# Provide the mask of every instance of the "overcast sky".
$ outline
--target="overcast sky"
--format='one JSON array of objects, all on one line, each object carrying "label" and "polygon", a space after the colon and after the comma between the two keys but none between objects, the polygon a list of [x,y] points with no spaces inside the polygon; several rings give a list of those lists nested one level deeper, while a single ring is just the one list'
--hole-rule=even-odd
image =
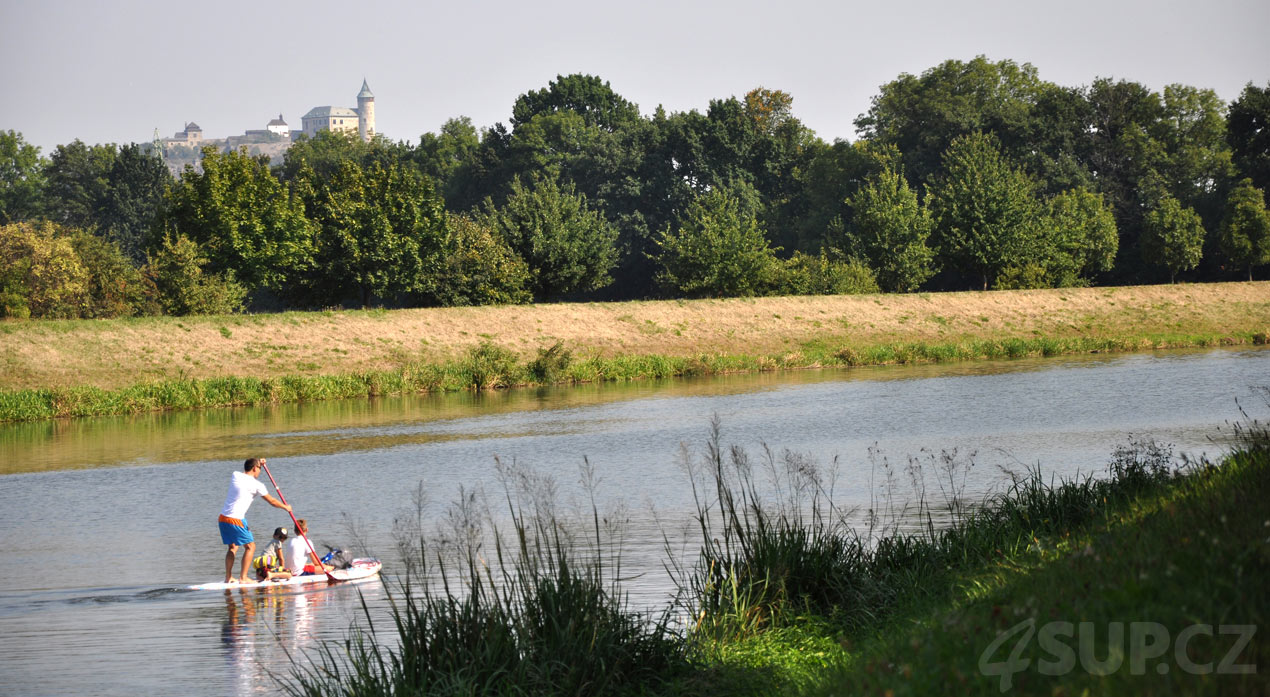
[{"label": "overcast sky", "polygon": [[353,107],[364,76],[376,97],[377,130],[391,139],[413,142],[451,117],[467,115],[480,127],[508,121],[514,98],[565,73],[597,74],[648,115],[660,104],[669,111],[704,110],[711,99],[738,96],[759,85],[792,93],[794,114],[826,140],[855,138],[854,121],[882,85],[904,72],[918,74],[948,59],[968,60],[978,55],[1034,64],[1042,79],[1068,86],[1086,85],[1098,76],[1138,81],[1158,91],[1171,82],[1213,89],[1226,102],[1236,98],[1246,83],[1270,84],[1270,0],[1148,1],[1089,0],[786,2],[647,0],[622,2],[547,0],[531,2],[242,2],[114,2],[110,0],[0,0],[0,130],[18,130],[46,156],[54,146],[79,138],[87,143],[149,141],[156,127],[165,138],[195,120],[210,139],[261,128],[280,113],[294,129],[310,107],[327,105]]}]

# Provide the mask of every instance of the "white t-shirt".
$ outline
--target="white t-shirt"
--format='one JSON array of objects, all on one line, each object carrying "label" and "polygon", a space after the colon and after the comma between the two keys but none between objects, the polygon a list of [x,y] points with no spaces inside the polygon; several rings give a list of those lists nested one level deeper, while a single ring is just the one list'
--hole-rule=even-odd
[{"label": "white t-shirt", "polygon": [[308,544],[304,535],[296,534],[288,538],[284,551],[284,554],[288,570],[297,575],[303,572],[303,567],[307,564],[313,564]]},{"label": "white t-shirt", "polygon": [[249,507],[256,496],[267,495],[268,490],[258,479],[240,471],[235,471],[232,475],[227,497],[221,515],[241,521],[245,516]]}]

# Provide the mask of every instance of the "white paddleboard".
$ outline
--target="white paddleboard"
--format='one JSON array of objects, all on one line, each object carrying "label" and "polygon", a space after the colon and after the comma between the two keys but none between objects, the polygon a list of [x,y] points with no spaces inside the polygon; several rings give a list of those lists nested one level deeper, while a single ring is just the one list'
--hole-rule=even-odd
[{"label": "white paddleboard", "polygon": [[[330,583],[331,580],[325,572],[266,581],[254,581],[247,583],[230,582],[232,583],[218,582],[188,586],[189,590],[225,590],[239,588],[267,588],[322,583]],[[376,559],[362,558],[353,560],[350,567],[331,571],[329,575],[340,582],[365,580],[377,576],[383,564]]]}]

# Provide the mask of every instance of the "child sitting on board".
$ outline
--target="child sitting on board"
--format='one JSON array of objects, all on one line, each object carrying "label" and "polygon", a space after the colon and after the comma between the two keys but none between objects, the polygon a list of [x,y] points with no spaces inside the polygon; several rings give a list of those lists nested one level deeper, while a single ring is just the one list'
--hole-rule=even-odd
[{"label": "child sitting on board", "polygon": [[311,548],[307,538],[308,527],[306,519],[298,519],[296,523],[296,535],[289,540],[286,546],[287,569],[291,575],[322,573],[331,571],[334,567],[322,563]]},{"label": "child sitting on board", "polygon": [[262,581],[290,578],[293,574],[286,568],[284,548],[288,535],[286,528],[280,527],[275,529],[272,539],[264,549],[263,554],[253,559],[252,565],[256,572],[257,580]]}]

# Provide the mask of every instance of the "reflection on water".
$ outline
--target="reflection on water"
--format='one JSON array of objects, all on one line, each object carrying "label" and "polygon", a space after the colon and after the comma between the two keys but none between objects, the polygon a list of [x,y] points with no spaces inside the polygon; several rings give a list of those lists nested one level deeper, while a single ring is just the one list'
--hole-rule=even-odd
[{"label": "reflection on water", "polygon": [[221,634],[221,652],[225,659],[227,668],[225,675],[237,694],[271,690],[276,686],[267,674],[288,675],[291,670],[290,656],[301,656],[316,649],[314,630],[317,611],[330,601],[334,594],[318,589],[312,592],[285,593],[280,589],[239,589],[223,591],[226,608]]},{"label": "reflection on water", "polygon": [[[511,390],[494,392],[415,395],[203,410],[154,412],[139,415],[52,420],[0,425],[0,474],[146,463],[219,459],[227,451],[266,451],[274,457],[326,454],[466,437],[463,433],[436,434],[423,429],[402,432],[399,427],[481,416],[547,409],[566,409],[617,401],[639,399],[669,390],[674,395],[738,393],[777,383],[775,376],[766,374],[750,379],[687,381],[659,381]],[[821,377],[817,373],[791,373],[792,379]]]},{"label": "reflection on water", "polygon": [[[795,386],[850,381],[880,382],[1013,374],[1064,368],[1093,368],[1126,359],[1122,356],[1095,354],[1056,358],[812,370],[510,390],[493,392],[417,395],[188,411],[169,411],[123,416],[52,420],[0,425],[0,474],[111,466],[226,459],[226,453],[265,452],[275,458],[360,451],[465,439],[542,435],[544,426],[567,431],[569,423],[538,421],[534,431],[516,431],[514,425],[496,433],[481,424],[465,429],[473,418],[549,410],[565,410],[647,399],[666,400],[697,397],[721,397]],[[1166,353],[1173,358],[1202,354],[1196,350]]]},{"label": "reflection on water", "polygon": [[[332,402],[0,426],[0,538],[9,543],[0,581],[0,690],[24,695],[143,694],[227,695],[277,691],[272,678],[323,640],[340,640],[363,616],[363,602],[389,636],[387,581],[301,590],[172,591],[223,575],[224,550],[214,526],[229,475],[249,456],[264,455],[290,503],[320,531],[315,541],[384,558],[393,574],[394,525],[416,508],[412,493],[422,485],[426,526],[439,526],[458,490],[499,492],[493,458],[520,463],[551,479],[564,505],[590,504],[577,480],[584,457],[595,467],[597,506],[629,517],[621,567],[636,606],[664,607],[670,588],[664,570],[663,532],[678,541],[691,532],[692,497],[680,464],[680,444],[699,454],[712,414],[721,418],[724,444],[745,447],[752,455],[793,449],[826,467],[836,462],[835,504],[845,510],[865,510],[880,494],[879,461],[892,463],[902,481],[908,457],[930,458],[951,447],[976,463],[965,471],[965,495],[973,500],[1006,482],[1005,471],[1040,465],[1048,476],[1101,471],[1111,451],[1130,434],[1170,442],[1189,453],[1220,450],[1220,426],[1239,415],[1234,402],[1270,380],[1270,350],[1243,350],[1129,355],[729,376],[698,380]],[[285,514],[258,502],[248,516],[257,533],[290,523]],[[1265,406],[1244,398],[1254,416],[1265,417]],[[908,502],[902,490],[894,503],[901,511]],[[690,538],[676,553],[694,554]]]}]

